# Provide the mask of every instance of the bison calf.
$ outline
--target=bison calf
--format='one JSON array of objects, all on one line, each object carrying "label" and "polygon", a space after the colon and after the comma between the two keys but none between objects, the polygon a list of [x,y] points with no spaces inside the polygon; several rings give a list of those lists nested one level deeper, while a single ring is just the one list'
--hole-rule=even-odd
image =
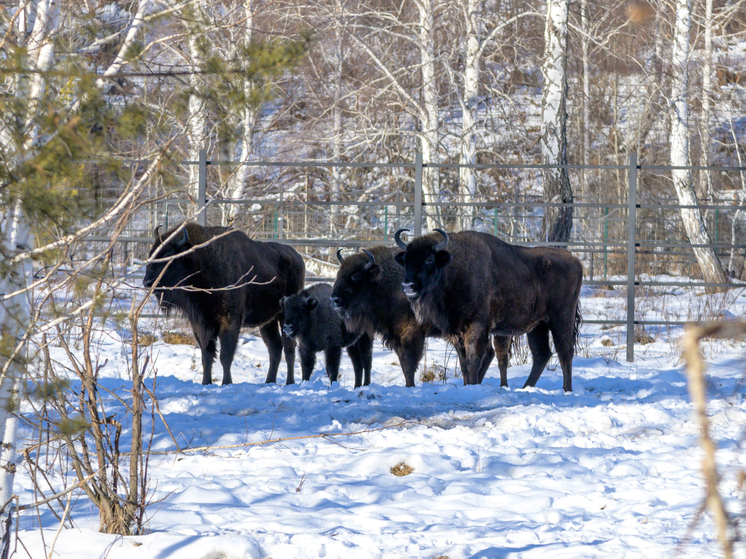
[{"label": "bison calf", "polygon": [[281,332],[282,312],[279,301],[282,297],[296,293],[304,285],[305,269],[301,256],[292,248],[278,243],[254,241],[242,232],[222,227],[205,227],[188,222],[178,233],[175,228],[160,236],[158,226],[153,233],[155,238],[142,284],[148,288],[155,286],[154,292],[162,308],[169,312],[175,309],[180,311],[189,319],[202,355],[203,385],[212,383],[211,371],[216,352],[216,341],[220,341],[220,359],[223,369],[223,385],[232,383],[231,366],[242,326],[258,327],[269,352],[269,369],[266,382],[275,382],[283,348],[288,369],[287,384],[294,383],[293,370],[296,343]]},{"label": "bison calf", "polygon": [[372,360],[372,340],[367,334],[353,333],[348,330],[340,316],[333,309],[331,300],[332,288],[329,284],[318,283],[290,297],[284,297],[281,302],[284,309],[285,317],[283,329],[287,337],[298,340],[303,380],[309,381],[313,371],[317,352],[324,351],[325,355],[327,374],[331,382],[337,382],[342,348],[346,347],[354,368],[355,380],[355,388],[370,384]]}]

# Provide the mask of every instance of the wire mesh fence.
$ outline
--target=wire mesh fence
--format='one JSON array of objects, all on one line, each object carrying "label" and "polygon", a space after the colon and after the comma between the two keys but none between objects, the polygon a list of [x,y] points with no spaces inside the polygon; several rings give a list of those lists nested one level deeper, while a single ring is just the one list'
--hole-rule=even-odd
[{"label": "wire mesh fence", "polygon": [[[680,205],[671,186],[670,167],[638,165],[634,153],[625,165],[565,165],[576,193],[572,204],[547,203],[541,194],[541,172],[552,165],[426,164],[418,153],[413,161],[390,163],[237,162],[209,160],[203,151],[199,161],[174,163],[186,182],[190,166],[199,166],[197,184],[178,186],[154,185],[149,202],[142,204],[117,240],[117,263],[130,267],[147,258],[154,228],[159,224],[168,229],[189,218],[210,225],[230,224],[258,240],[273,240],[291,245],[312,262],[329,264],[308,275],[332,277],[337,247],[355,250],[373,245],[393,243],[394,232],[403,226],[415,236],[435,226],[451,231],[467,228],[490,233],[512,244],[542,245],[542,222],[552,210],[570,205],[573,209],[573,233],[564,245],[581,259],[587,287],[626,290],[628,316],[623,320],[602,320],[607,324],[621,324],[627,327],[628,359],[633,359],[634,327],[655,324],[680,324],[684,321],[640,319],[635,313],[635,295],[642,288],[684,285],[698,289],[727,288],[734,284],[713,284],[705,282],[683,225]],[[745,167],[690,168],[697,180],[710,172],[715,179],[714,194],[697,205],[711,240],[704,247],[714,250],[723,266],[734,280],[741,280],[746,249],[746,214],[739,186],[746,173]],[[239,198],[229,191],[231,176],[240,165],[251,166],[250,178]],[[459,189],[460,173],[465,167],[474,170],[480,189],[469,195]],[[110,237],[90,237],[87,249],[98,250]],[[134,174],[140,164],[133,164]]]}]

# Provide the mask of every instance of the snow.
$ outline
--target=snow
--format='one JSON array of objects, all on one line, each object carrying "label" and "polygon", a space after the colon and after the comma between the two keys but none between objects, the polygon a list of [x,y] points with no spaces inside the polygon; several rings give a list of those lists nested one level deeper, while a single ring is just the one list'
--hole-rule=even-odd
[{"label": "snow", "polygon": [[[447,558],[451,559],[721,557],[709,514],[696,521],[704,497],[698,436],[676,340],[681,330],[656,331],[654,343],[636,347],[636,361],[627,364],[620,331],[587,324],[574,366],[573,393],[562,393],[562,374],[554,359],[535,388],[522,390],[531,363],[512,364],[508,373],[510,388],[501,388],[494,361],[482,385],[465,387],[455,371],[455,352],[441,340],[429,340],[425,367],[444,366],[448,378],[406,389],[396,356],[378,343],[374,347],[373,385],[355,390],[351,362],[343,355],[339,384],[328,385],[321,356],[311,381],[291,386],[263,384],[267,367],[266,351],[260,337],[243,333],[232,369],[235,385],[202,387],[198,352],[193,347],[156,342],[147,348],[154,365],[147,384],[155,387],[161,411],[181,448],[212,448],[164,455],[176,447],[157,416],[149,466],[151,496],[146,535],[121,537],[99,534],[97,510],[80,494],[71,512],[75,527],[62,529],[54,545],[54,558],[236,558]],[[705,343],[710,384],[709,412],[722,480],[720,488],[730,513],[739,515],[744,503],[737,476],[746,466],[742,449],[746,419],[743,344],[719,341]],[[60,524],[46,508],[20,514],[16,557],[46,558]],[[127,368],[122,342],[128,332],[107,327],[98,345],[104,387],[126,398]],[[621,308],[613,298],[584,290],[586,317],[601,315],[606,307]],[[21,467],[15,479],[20,504],[37,500],[27,472]],[[744,297],[735,293],[724,306],[730,314],[742,315]],[[394,476],[391,469],[402,463],[412,468],[408,476]],[[675,296],[683,310],[692,301],[682,289]],[[108,413],[122,413],[121,404],[110,399]],[[173,323],[161,320],[153,328],[173,329]],[[151,431],[148,413],[144,432]]]}]

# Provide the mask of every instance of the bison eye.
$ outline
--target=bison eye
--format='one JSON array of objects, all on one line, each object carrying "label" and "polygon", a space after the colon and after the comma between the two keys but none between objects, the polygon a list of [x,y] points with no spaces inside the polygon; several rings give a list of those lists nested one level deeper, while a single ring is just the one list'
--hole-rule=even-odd
[{"label": "bison eye", "polygon": [[359,272],[355,272],[357,273],[352,274],[351,279],[353,282],[358,283],[361,281],[362,281],[362,274]]},{"label": "bison eye", "polygon": [[433,268],[435,264],[435,259],[433,255],[431,254],[426,258],[424,262],[424,266],[429,269]]}]

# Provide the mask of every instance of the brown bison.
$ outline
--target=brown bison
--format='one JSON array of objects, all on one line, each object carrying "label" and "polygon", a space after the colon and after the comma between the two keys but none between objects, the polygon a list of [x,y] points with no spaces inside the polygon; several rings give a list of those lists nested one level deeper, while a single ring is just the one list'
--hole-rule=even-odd
[{"label": "brown bison", "polygon": [[335,309],[344,320],[349,332],[365,333],[372,339],[375,333],[381,335],[385,344],[398,355],[407,387],[415,386],[415,373],[423,354],[425,337],[429,334],[430,327],[418,323],[407,299],[401,289],[405,271],[393,260],[398,249],[394,247],[376,246],[343,259],[340,251],[337,252],[340,268],[334,285],[331,299]]},{"label": "brown bison", "polygon": [[[489,364],[497,352],[502,386],[507,386],[508,349],[511,337],[526,333],[534,365],[524,386],[535,386],[551,355],[549,336],[551,332],[563,373],[563,390],[572,391],[572,361],[581,323],[579,300],[583,270],[580,261],[565,249],[513,246],[489,234],[470,231],[448,234],[442,230],[416,238],[406,245],[401,239],[402,229],[395,233],[396,244],[403,250],[396,255],[396,260],[404,269],[403,289],[419,322],[439,330],[454,344],[462,369],[465,384],[481,383]],[[489,343],[489,335],[494,334],[494,351]]]},{"label": "brown bison", "polygon": [[142,285],[148,288],[155,286],[154,292],[162,308],[169,312],[175,309],[184,314],[190,322],[202,354],[203,384],[212,384],[211,370],[216,353],[216,341],[220,341],[220,359],[223,369],[223,384],[231,384],[231,366],[242,326],[257,327],[269,351],[269,369],[266,382],[275,383],[283,348],[288,369],[287,384],[294,383],[295,342],[281,332],[283,316],[279,299],[297,292],[303,287],[305,275],[304,261],[293,248],[278,243],[254,241],[242,232],[222,227],[206,227],[187,222],[179,232],[176,227],[160,236],[158,226],[154,232],[154,240]]}]

